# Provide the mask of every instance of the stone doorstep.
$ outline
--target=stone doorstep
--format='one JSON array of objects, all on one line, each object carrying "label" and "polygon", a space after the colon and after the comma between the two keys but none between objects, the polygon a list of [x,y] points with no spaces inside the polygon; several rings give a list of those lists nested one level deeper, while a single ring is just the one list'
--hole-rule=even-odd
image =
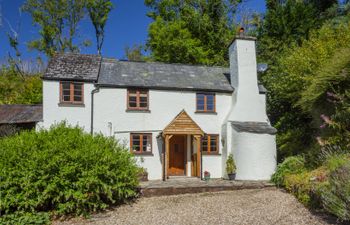
[{"label": "stone doorstep", "polygon": [[190,183],[176,182],[166,183],[166,182],[155,184],[157,183],[153,183],[152,185],[140,187],[140,193],[142,197],[162,196],[169,195],[187,194],[196,193],[211,192],[228,191],[232,190],[253,189],[274,188],[275,186],[274,184],[264,181],[228,181],[222,180],[218,182],[206,182],[198,180],[197,182]]}]

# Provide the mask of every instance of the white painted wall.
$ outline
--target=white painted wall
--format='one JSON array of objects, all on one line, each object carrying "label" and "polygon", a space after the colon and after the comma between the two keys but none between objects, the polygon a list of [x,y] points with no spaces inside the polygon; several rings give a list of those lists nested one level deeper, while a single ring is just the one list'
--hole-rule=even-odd
[{"label": "white painted wall", "polygon": [[268,121],[265,104],[259,94],[257,75],[257,69],[255,40],[236,39],[232,44],[229,49],[230,63],[231,83],[235,90],[232,101],[233,108],[229,116],[228,120],[233,121],[259,121],[264,122]]},{"label": "white painted wall", "polygon": [[237,132],[232,127],[232,148],[230,153],[232,153],[234,157],[237,166],[236,177],[237,180],[270,180],[271,176],[274,172],[276,168],[277,158],[275,138],[275,135],[263,134],[258,134],[241,132]]},{"label": "white painted wall", "polygon": [[91,83],[84,83],[84,106],[59,106],[59,93],[60,95],[59,81],[50,81],[44,80],[43,83],[43,123],[41,124],[44,128],[48,128],[52,125],[60,122],[66,120],[69,124],[74,125],[78,125],[83,128],[86,132],[90,132],[90,118],[91,112],[90,108],[91,104],[91,92],[94,88],[94,85]]}]

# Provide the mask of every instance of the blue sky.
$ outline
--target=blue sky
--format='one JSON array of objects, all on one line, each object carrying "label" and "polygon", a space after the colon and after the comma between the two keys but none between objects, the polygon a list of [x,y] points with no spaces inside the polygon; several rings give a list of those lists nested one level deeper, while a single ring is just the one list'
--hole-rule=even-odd
[{"label": "blue sky", "polygon": [[[134,44],[145,44],[147,37],[147,28],[151,21],[146,15],[147,9],[144,5],[143,0],[112,0],[115,7],[112,11],[105,30],[105,40],[102,51],[104,56],[113,57],[120,59],[124,57],[124,50],[126,46],[131,46]],[[19,31],[20,48],[24,59],[34,59],[38,56],[42,56],[36,50],[29,51],[26,46],[27,42],[38,37],[38,27],[33,26],[30,16],[24,13],[20,16],[18,8],[23,4],[24,0],[0,0],[0,8],[2,15],[2,26],[0,26],[0,59],[4,59],[8,54],[9,51],[11,51],[6,34],[9,30],[9,22],[13,28],[17,28],[17,22],[21,20],[20,33]],[[81,47],[81,53],[96,54],[94,29],[87,18],[84,18],[79,27],[79,35],[78,40],[84,40],[89,39],[93,44],[89,47]],[[265,0],[246,0],[243,6],[244,10],[249,10],[261,12],[265,10]]]}]

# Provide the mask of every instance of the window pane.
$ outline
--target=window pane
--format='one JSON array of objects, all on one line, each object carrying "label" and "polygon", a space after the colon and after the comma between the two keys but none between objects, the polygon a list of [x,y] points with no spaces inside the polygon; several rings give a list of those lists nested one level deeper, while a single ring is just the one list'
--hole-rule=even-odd
[{"label": "window pane", "polygon": [[210,111],[214,111],[214,104],[207,104],[207,110]]},{"label": "window pane", "polygon": [[81,92],[82,90],[82,84],[79,84],[75,83],[74,85],[73,83],[74,89],[75,90]]},{"label": "window pane", "polygon": [[129,95],[136,95],[137,93],[137,91],[135,90],[129,90]]},{"label": "window pane", "polygon": [[70,90],[63,90],[63,95],[68,96],[70,96]]},{"label": "window pane", "polygon": [[82,97],[80,96],[74,96],[74,101],[77,102],[82,102]]},{"label": "window pane", "polygon": [[138,106],[137,105],[136,102],[129,102],[129,106],[130,108],[134,108]]},{"label": "window pane", "polygon": [[197,94],[197,103],[196,101],[197,106],[197,110],[204,110],[204,98],[205,100],[204,94]]},{"label": "window pane", "polygon": [[142,148],[143,152],[151,152],[151,136],[149,135],[144,135],[143,138],[143,144]]},{"label": "window pane", "polygon": [[140,97],[140,107],[143,108],[147,108],[148,106],[147,97]]},{"label": "window pane", "polygon": [[69,102],[70,100],[70,83],[68,82],[63,82],[61,83],[62,93],[61,100],[64,102]]},{"label": "window pane", "polygon": [[209,111],[213,111],[214,109],[214,95],[207,95],[207,110]]},{"label": "window pane", "polygon": [[70,96],[63,96],[63,101],[67,102],[70,101]]},{"label": "window pane", "polygon": [[68,89],[69,91],[70,87],[70,83],[68,82],[62,82],[62,89]]},{"label": "window pane", "polygon": [[205,136],[204,138],[203,136],[202,143],[202,150],[203,152],[207,152],[208,148],[207,150],[208,143],[207,136]]},{"label": "window pane", "polygon": [[140,152],[140,135],[132,135],[132,150],[136,152]]},{"label": "window pane", "polygon": [[211,136],[210,145],[210,150],[211,152],[215,152],[217,149],[217,136]]}]

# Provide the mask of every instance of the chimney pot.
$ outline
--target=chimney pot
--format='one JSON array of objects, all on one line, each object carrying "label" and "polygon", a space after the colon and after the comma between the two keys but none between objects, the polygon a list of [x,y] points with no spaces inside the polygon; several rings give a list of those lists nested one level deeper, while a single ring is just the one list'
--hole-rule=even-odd
[{"label": "chimney pot", "polygon": [[241,37],[245,36],[244,35],[245,30],[242,26],[239,31],[239,36]]}]

